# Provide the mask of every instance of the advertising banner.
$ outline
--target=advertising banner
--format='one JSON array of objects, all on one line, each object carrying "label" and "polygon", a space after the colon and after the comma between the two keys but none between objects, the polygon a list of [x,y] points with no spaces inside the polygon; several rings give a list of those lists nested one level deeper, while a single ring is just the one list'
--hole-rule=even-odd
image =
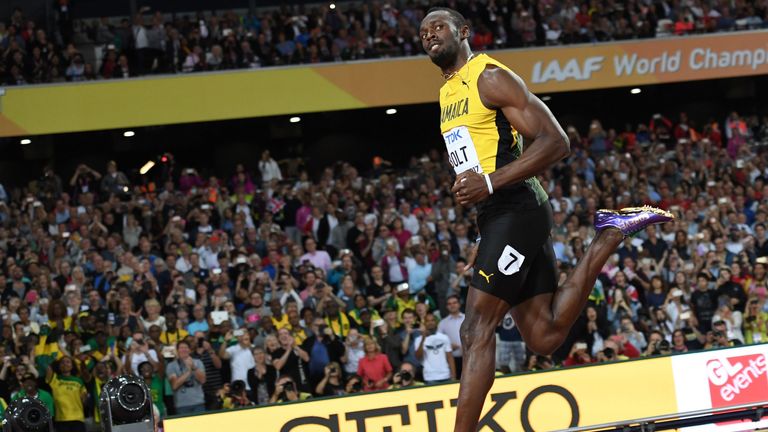
[{"label": "advertising banner", "polygon": [[[747,404],[768,402],[768,345],[754,345],[735,349],[704,352],[674,357],[671,359],[674,372],[678,412],[712,409]],[[688,428],[684,431],[715,431],[719,432],[751,430],[768,427],[768,416],[759,422],[732,422]]]},{"label": "advertising banner", "polygon": [[[678,413],[727,407],[753,403],[768,403],[768,344],[762,344],[663,357],[529,373],[498,378],[485,402],[480,431],[553,431],[571,427],[604,424]],[[447,432],[453,431],[458,383],[293,403],[169,419],[165,420],[165,430],[169,432],[207,432],[221,430],[228,432],[268,432]],[[722,432],[752,430],[768,426],[768,416],[759,422],[730,422],[684,429],[692,432],[711,431]]]},{"label": "advertising banner", "polygon": [[[0,137],[32,135],[279,115],[424,103],[437,103],[438,91],[443,81],[437,68],[424,55],[409,58],[163,76],[67,84],[18,86],[0,89]],[[487,52],[521,76],[535,93],[548,93],[768,74],[768,30],[694,36]]]},{"label": "advertising banner", "polygon": [[[486,402],[481,420],[483,431],[550,431],[580,425],[602,423],[675,412],[676,398],[670,358],[658,358],[646,360],[524,374],[497,379]],[[447,432],[453,430],[459,384],[449,384],[272,406],[165,420],[166,432],[208,432],[215,431],[238,432],[378,432]]]}]

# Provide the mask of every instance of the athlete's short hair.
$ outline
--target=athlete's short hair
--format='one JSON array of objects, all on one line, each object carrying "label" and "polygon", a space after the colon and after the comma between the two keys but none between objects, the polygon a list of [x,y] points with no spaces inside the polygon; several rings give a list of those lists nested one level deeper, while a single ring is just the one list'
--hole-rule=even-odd
[{"label": "athlete's short hair", "polygon": [[427,12],[427,16],[433,12],[438,12],[440,11],[448,13],[452,21],[457,28],[457,29],[461,29],[462,26],[467,25],[467,21],[461,13],[453,9],[445,7],[431,7]]}]

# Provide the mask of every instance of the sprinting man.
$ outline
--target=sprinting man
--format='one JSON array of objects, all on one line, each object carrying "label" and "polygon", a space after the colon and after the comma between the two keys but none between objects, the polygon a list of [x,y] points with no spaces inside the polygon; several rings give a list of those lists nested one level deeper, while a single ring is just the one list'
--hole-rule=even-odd
[{"label": "sprinting man", "polygon": [[[487,393],[493,383],[495,366],[495,329],[506,313],[510,310],[528,348],[539,354],[551,354],[563,341],[582,310],[604,263],[625,238],[652,224],[667,222],[673,218],[671,214],[651,207],[629,208],[618,211],[601,210],[594,216],[597,235],[585,255],[565,282],[558,287],[556,262],[550,232],[553,224],[551,207],[545,192],[535,176],[569,155],[570,145],[567,137],[546,105],[528,90],[523,81],[507,67],[484,54],[474,55],[469,46],[470,30],[461,14],[449,8],[432,8],[421,23],[420,34],[424,50],[442,72],[445,82],[440,90],[441,128],[451,163],[457,175],[452,191],[463,206],[477,204],[481,240],[469,260],[467,267],[476,267],[466,305],[466,318],[460,330],[464,354],[455,428],[455,432],[475,432]],[[523,152],[523,137],[530,139],[530,148]]]}]

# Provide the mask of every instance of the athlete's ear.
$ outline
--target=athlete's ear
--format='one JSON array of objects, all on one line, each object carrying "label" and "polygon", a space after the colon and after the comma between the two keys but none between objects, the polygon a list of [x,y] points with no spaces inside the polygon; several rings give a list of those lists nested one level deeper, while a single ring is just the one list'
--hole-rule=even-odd
[{"label": "athlete's ear", "polygon": [[470,31],[469,26],[465,24],[459,29],[460,39],[463,40],[468,39],[470,36]]}]

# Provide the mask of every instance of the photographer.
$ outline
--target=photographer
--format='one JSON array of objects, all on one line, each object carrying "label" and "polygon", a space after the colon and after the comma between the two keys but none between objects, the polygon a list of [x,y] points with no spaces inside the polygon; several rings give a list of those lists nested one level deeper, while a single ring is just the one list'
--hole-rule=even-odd
[{"label": "photographer", "polygon": [[[214,349],[209,341],[205,340],[205,334],[202,332],[196,332],[194,336],[194,349],[190,357],[199,360],[203,363],[206,376],[206,380],[203,387],[206,403],[206,408],[210,409],[215,404],[217,404],[216,397],[216,393],[223,384],[223,379],[221,370],[222,366],[222,361]],[[184,338],[189,341],[190,338]]]},{"label": "photographer", "polygon": [[301,400],[305,400],[311,398],[310,394],[299,391],[295,382],[288,376],[284,376],[279,378],[276,385],[274,393],[268,403],[287,402]]},{"label": "photographer", "polygon": [[312,336],[306,339],[301,345],[301,349],[309,354],[308,364],[310,375],[310,382],[313,386],[320,381],[323,377],[324,372],[327,372],[327,365],[331,362],[342,363],[345,352],[345,346],[323,319],[318,317],[314,319],[311,325]]},{"label": "photographer", "polygon": [[362,383],[362,379],[359,375],[353,374],[348,377],[345,386],[345,394],[349,395],[361,393],[363,389]]},{"label": "photographer", "polygon": [[255,405],[248,397],[245,383],[241,380],[236,380],[229,384],[225,384],[222,388],[219,393],[222,397],[222,408],[225,409],[240,408]]},{"label": "photographer", "polygon": [[392,382],[393,382],[392,388],[396,389],[417,386],[423,386],[425,383],[415,380],[416,373],[414,365],[408,362],[403,362],[400,367],[399,371],[394,374]]},{"label": "photographer", "polygon": [[177,356],[176,360],[169,362],[166,368],[166,375],[170,383],[174,393],[174,401],[176,409],[176,414],[189,414],[205,411],[205,398],[202,385],[205,383],[206,378],[204,365],[200,360],[194,359],[190,356],[191,350],[189,344],[185,341],[181,341],[177,343]]},{"label": "photographer", "polygon": [[341,378],[341,369],[339,363],[335,362],[330,362],[324,369],[325,374],[322,380],[317,385],[315,388],[315,394],[319,396],[331,396],[344,395],[345,386]]},{"label": "photographer", "polygon": [[127,352],[122,359],[122,362],[128,367],[130,372],[139,376],[138,365],[146,361],[150,362],[157,373],[162,369],[162,364],[157,352],[153,341],[145,339],[143,333],[134,333]]}]

